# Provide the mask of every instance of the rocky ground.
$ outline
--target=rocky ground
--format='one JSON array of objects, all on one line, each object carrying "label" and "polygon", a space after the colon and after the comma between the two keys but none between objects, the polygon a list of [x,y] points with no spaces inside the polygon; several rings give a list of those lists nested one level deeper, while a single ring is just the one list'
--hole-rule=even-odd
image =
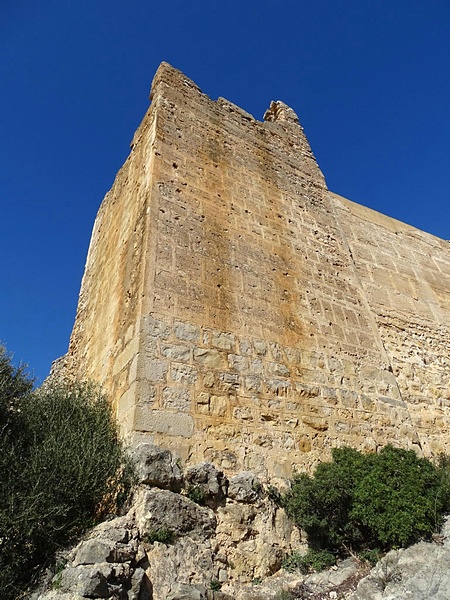
[{"label": "rocky ground", "polygon": [[389,552],[373,569],[355,558],[348,559],[329,570],[307,576],[287,573],[281,567],[284,555],[306,548],[297,532],[273,498],[252,473],[240,473],[229,480],[211,464],[205,463],[191,467],[183,474],[170,452],[149,444],[143,444],[137,448],[136,461],[140,483],[136,491],[131,508],[127,514],[104,522],[96,527],[75,547],[59,557],[55,571],[48,573],[39,590],[30,596],[30,600],[81,600],[85,598],[133,600],[256,600],[294,598],[317,600],[331,599],[372,600],[450,600],[450,526],[449,521],[434,543],[421,542],[407,549]]}]

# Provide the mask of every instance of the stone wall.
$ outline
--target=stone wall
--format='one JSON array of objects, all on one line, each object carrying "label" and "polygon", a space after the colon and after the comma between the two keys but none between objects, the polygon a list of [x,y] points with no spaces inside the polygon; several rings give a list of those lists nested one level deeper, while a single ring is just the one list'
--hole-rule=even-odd
[{"label": "stone wall", "polygon": [[248,469],[273,477],[289,477],[293,464],[308,468],[329,456],[330,447],[346,444],[371,451],[388,442],[432,455],[449,450],[450,408],[449,368],[450,244],[330,193],[294,111],[280,102],[272,102],[263,123],[224,99],[212,101],[181,73],[163,62],[153,81],[150,108],[133,140],[130,155],[101,206],[94,229],[65,369],[73,376],[101,381],[112,397],[123,432],[137,440],[149,440],[175,449],[188,463],[206,459],[231,472]]}]

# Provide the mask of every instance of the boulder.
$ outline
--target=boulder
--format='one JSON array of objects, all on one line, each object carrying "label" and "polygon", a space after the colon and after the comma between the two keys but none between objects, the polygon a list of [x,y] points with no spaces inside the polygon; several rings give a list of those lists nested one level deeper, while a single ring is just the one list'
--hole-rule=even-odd
[{"label": "boulder", "polygon": [[261,493],[262,489],[259,480],[253,472],[241,472],[229,480],[228,497],[239,502],[250,503],[258,501],[261,497]]},{"label": "boulder", "polygon": [[351,596],[352,600],[448,600],[450,587],[450,548],[446,545],[441,545],[424,542],[420,542],[406,549],[391,551],[372,569],[368,576],[359,582],[356,592]]},{"label": "boulder", "polygon": [[187,498],[167,490],[141,488],[137,496],[135,506],[135,518],[141,534],[141,539],[145,539],[146,535],[152,534],[155,530],[168,529],[176,536],[189,535],[195,539],[207,539],[213,535],[216,527],[216,519],[212,510],[208,508],[199,506]]},{"label": "boulder", "polygon": [[110,595],[110,589],[108,585],[107,578],[102,569],[99,565],[90,565],[88,566],[82,565],[77,567],[67,567],[63,572],[59,583],[59,587],[62,592],[69,592],[78,594],[81,596],[91,598],[108,598]]},{"label": "boulder", "polygon": [[186,537],[180,539],[174,544],[169,546],[156,542],[148,551],[149,565],[147,571],[152,584],[153,600],[163,600],[179,598],[206,598],[204,591],[210,588],[210,581],[217,578],[216,569],[213,560],[213,553],[209,543],[199,541]]},{"label": "boulder", "polygon": [[141,443],[135,449],[133,453],[133,459],[139,483],[148,485],[177,492],[181,491],[182,483],[182,475],[180,467],[174,459],[172,453],[157,446],[149,443]]},{"label": "boulder", "polygon": [[228,481],[223,472],[218,470],[212,463],[204,462],[188,468],[185,473],[185,483],[189,496],[189,490],[199,494],[199,498],[201,498],[205,504],[212,507],[216,506],[226,498],[228,485]]}]

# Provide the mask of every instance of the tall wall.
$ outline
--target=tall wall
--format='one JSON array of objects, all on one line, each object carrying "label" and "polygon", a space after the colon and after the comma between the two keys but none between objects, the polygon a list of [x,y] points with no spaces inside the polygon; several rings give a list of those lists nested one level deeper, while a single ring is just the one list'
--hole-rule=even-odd
[{"label": "tall wall", "polygon": [[328,456],[331,446],[347,444],[370,451],[388,442],[432,455],[449,449],[450,411],[449,361],[450,331],[450,244],[330,193],[295,113],[281,102],[272,103],[262,123],[223,98],[212,101],[181,73],[163,62],[153,81],[150,108],[133,140],[131,153],[100,209],[94,229],[80,296],[79,307],[65,366],[75,377],[96,379],[108,388],[124,433],[172,447],[187,461],[209,460],[229,471],[247,468],[270,476],[289,477],[293,464],[309,467]]}]

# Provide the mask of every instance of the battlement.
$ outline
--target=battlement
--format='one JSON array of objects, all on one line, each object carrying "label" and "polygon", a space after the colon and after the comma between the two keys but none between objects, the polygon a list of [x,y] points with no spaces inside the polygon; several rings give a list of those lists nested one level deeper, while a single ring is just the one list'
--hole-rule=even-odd
[{"label": "battlement", "polygon": [[152,83],[151,105],[133,139],[130,154],[100,208],[94,228],[81,289],[77,315],[64,368],[75,377],[96,379],[109,390],[124,434],[135,440],[147,439],[174,449],[188,462],[210,460],[230,472],[247,468],[272,477],[290,477],[293,463],[308,467],[329,456],[330,447],[346,444],[371,451],[386,443],[415,448],[429,456],[449,450],[450,408],[450,268],[449,243],[330,193],[295,112],[281,102],[271,102],[263,123],[222,97],[213,102],[189,78],[163,62]]}]

